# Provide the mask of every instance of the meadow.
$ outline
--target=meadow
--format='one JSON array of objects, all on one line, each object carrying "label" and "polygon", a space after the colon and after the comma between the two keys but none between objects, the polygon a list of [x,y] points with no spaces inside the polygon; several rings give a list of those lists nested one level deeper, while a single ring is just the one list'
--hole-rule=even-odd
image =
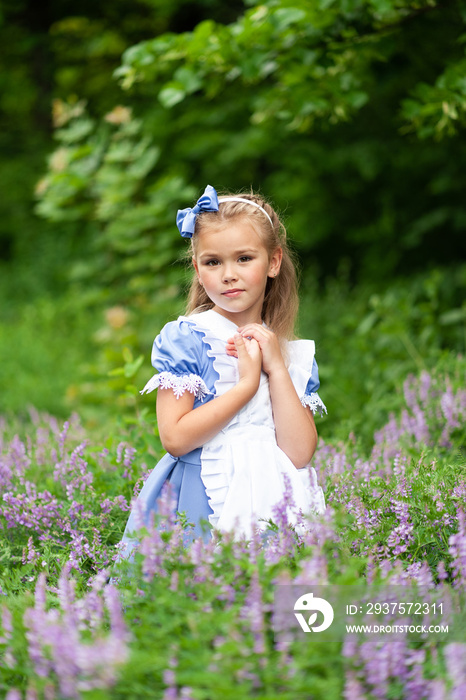
[{"label": "meadow", "polygon": [[276,585],[398,586],[405,590],[435,591],[442,598],[452,591],[461,598],[466,586],[466,481],[464,473],[465,359],[452,354],[441,369],[406,376],[399,407],[368,441],[352,432],[345,438],[322,439],[313,461],[328,504],[325,514],[303,522],[298,532],[286,525],[287,493],[269,525],[268,537],[244,541],[220,535],[207,544],[200,539],[187,547],[182,537],[189,526],[185,517],[172,515],[169,491],[160,502],[160,511],[150,527],[140,530],[140,550],[132,564],[114,562],[132,498],[137,494],[154,461],[162,454],[152,414],[143,411],[104,438],[82,423],[76,412],[65,421],[31,409],[28,416],[2,419],[0,469],[1,577],[0,693],[9,700],[41,698],[158,698],[162,699],[267,698],[463,698],[466,685],[466,642],[462,624],[439,640],[430,635],[414,639],[407,633],[389,639],[347,634],[342,640],[313,645],[304,638],[282,639],[272,624]]}]

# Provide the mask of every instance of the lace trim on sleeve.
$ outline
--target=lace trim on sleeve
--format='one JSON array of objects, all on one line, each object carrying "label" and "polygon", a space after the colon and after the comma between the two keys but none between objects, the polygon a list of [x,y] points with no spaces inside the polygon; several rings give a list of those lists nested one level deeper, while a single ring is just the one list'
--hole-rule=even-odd
[{"label": "lace trim on sleeve", "polygon": [[197,375],[193,374],[179,376],[166,371],[154,375],[140,392],[140,394],[149,393],[158,388],[167,389],[173,389],[177,399],[187,391],[195,395],[195,398],[203,401],[207,395],[212,393],[208,389],[203,379]]},{"label": "lace trim on sleeve", "polygon": [[327,410],[326,407],[317,393],[314,392],[309,394],[305,395],[301,398],[301,402],[304,407],[309,406],[314,415],[317,411],[321,417],[324,413],[327,414]]}]

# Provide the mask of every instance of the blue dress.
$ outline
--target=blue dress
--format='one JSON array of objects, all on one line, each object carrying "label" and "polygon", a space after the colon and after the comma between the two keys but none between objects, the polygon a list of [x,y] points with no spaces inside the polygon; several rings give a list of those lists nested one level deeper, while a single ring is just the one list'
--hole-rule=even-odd
[{"label": "blue dress", "polygon": [[[296,506],[304,511],[324,512],[325,504],[322,490],[318,485],[315,470],[309,466],[298,471],[276,443],[267,374],[262,372],[258,392],[218,435],[204,445],[180,457],[167,454],[158,462],[146,481],[128,520],[123,539],[123,556],[129,554],[136,541],[131,537],[138,517],[148,522],[151,511],[157,512],[157,501],[167,480],[173,488],[177,512],[185,511],[189,522],[195,523],[191,537],[202,536],[206,542],[211,538],[211,527],[226,531],[233,529],[240,535],[250,535],[253,527],[265,529],[264,520],[272,516],[272,507],[282,499],[285,488],[284,473],[288,476]],[[177,397],[188,391],[194,395],[194,409],[229,390],[238,382],[237,359],[226,354],[225,344],[237,329],[236,325],[212,309],[168,323],[154,341],[151,361],[157,372],[140,393],[148,393],[159,387],[172,389]],[[316,391],[319,387],[318,370],[314,355],[314,342],[309,340],[288,341],[286,348],[288,370],[302,404],[321,414],[327,411]]]}]

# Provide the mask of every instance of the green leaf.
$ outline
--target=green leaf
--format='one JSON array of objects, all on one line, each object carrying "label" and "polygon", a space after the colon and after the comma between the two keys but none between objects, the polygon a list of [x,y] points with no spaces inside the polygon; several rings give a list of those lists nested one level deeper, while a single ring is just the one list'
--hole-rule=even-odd
[{"label": "green leaf", "polygon": [[186,96],[186,91],[181,83],[172,83],[169,84],[159,92],[158,97],[159,100],[164,107],[168,109],[174,106],[184,100]]},{"label": "green leaf", "polygon": [[123,359],[124,359],[126,363],[129,363],[133,361],[133,355],[130,349],[126,345],[122,350]]},{"label": "green leaf", "polygon": [[130,378],[134,376],[142,365],[144,361],[144,355],[140,355],[139,357],[132,362],[127,362],[124,369],[124,374],[126,378]]},{"label": "green leaf", "polygon": [[451,325],[461,323],[466,320],[466,308],[464,307],[462,308],[452,309],[441,314],[439,318],[440,324],[445,325]]},{"label": "green leaf", "polygon": [[306,15],[305,11],[294,7],[287,8],[281,8],[277,10],[273,13],[273,19],[278,31],[282,31],[290,26],[291,24],[298,23],[304,19]]},{"label": "green leaf", "polygon": [[75,143],[84,139],[94,130],[95,122],[89,118],[81,118],[72,121],[69,127],[57,130],[55,133],[55,137],[59,140],[66,143]]},{"label": "green leaf", "polygon": [[198,90],[202,87],[202,80],[199,73],[194,71],[192,68],[180,67],[175,71],[174,75],[175,81],[183,86],[186,93],[190,94]]},{"label": "green leaf", "polygon": [[146,177],[160,157],[161,149],[155,146],[150,148],[135,162],[127,170],[129,176],[138,180],[141,180]]}]

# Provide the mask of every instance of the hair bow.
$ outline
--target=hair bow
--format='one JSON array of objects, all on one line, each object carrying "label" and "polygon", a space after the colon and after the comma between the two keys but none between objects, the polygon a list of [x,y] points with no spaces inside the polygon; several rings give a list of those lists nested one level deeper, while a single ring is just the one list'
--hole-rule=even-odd
[{"label": "hair bow", "polygon": [[194,207],[189,207],[182,210],[178,210],[176,218],[176,223],[182,237],[191,238],[194,233],[197,215],[202,212],[209,212],[218,211],[219,206],[217,192],[212,186],[207,185],[203,194],[197,201]]}]

